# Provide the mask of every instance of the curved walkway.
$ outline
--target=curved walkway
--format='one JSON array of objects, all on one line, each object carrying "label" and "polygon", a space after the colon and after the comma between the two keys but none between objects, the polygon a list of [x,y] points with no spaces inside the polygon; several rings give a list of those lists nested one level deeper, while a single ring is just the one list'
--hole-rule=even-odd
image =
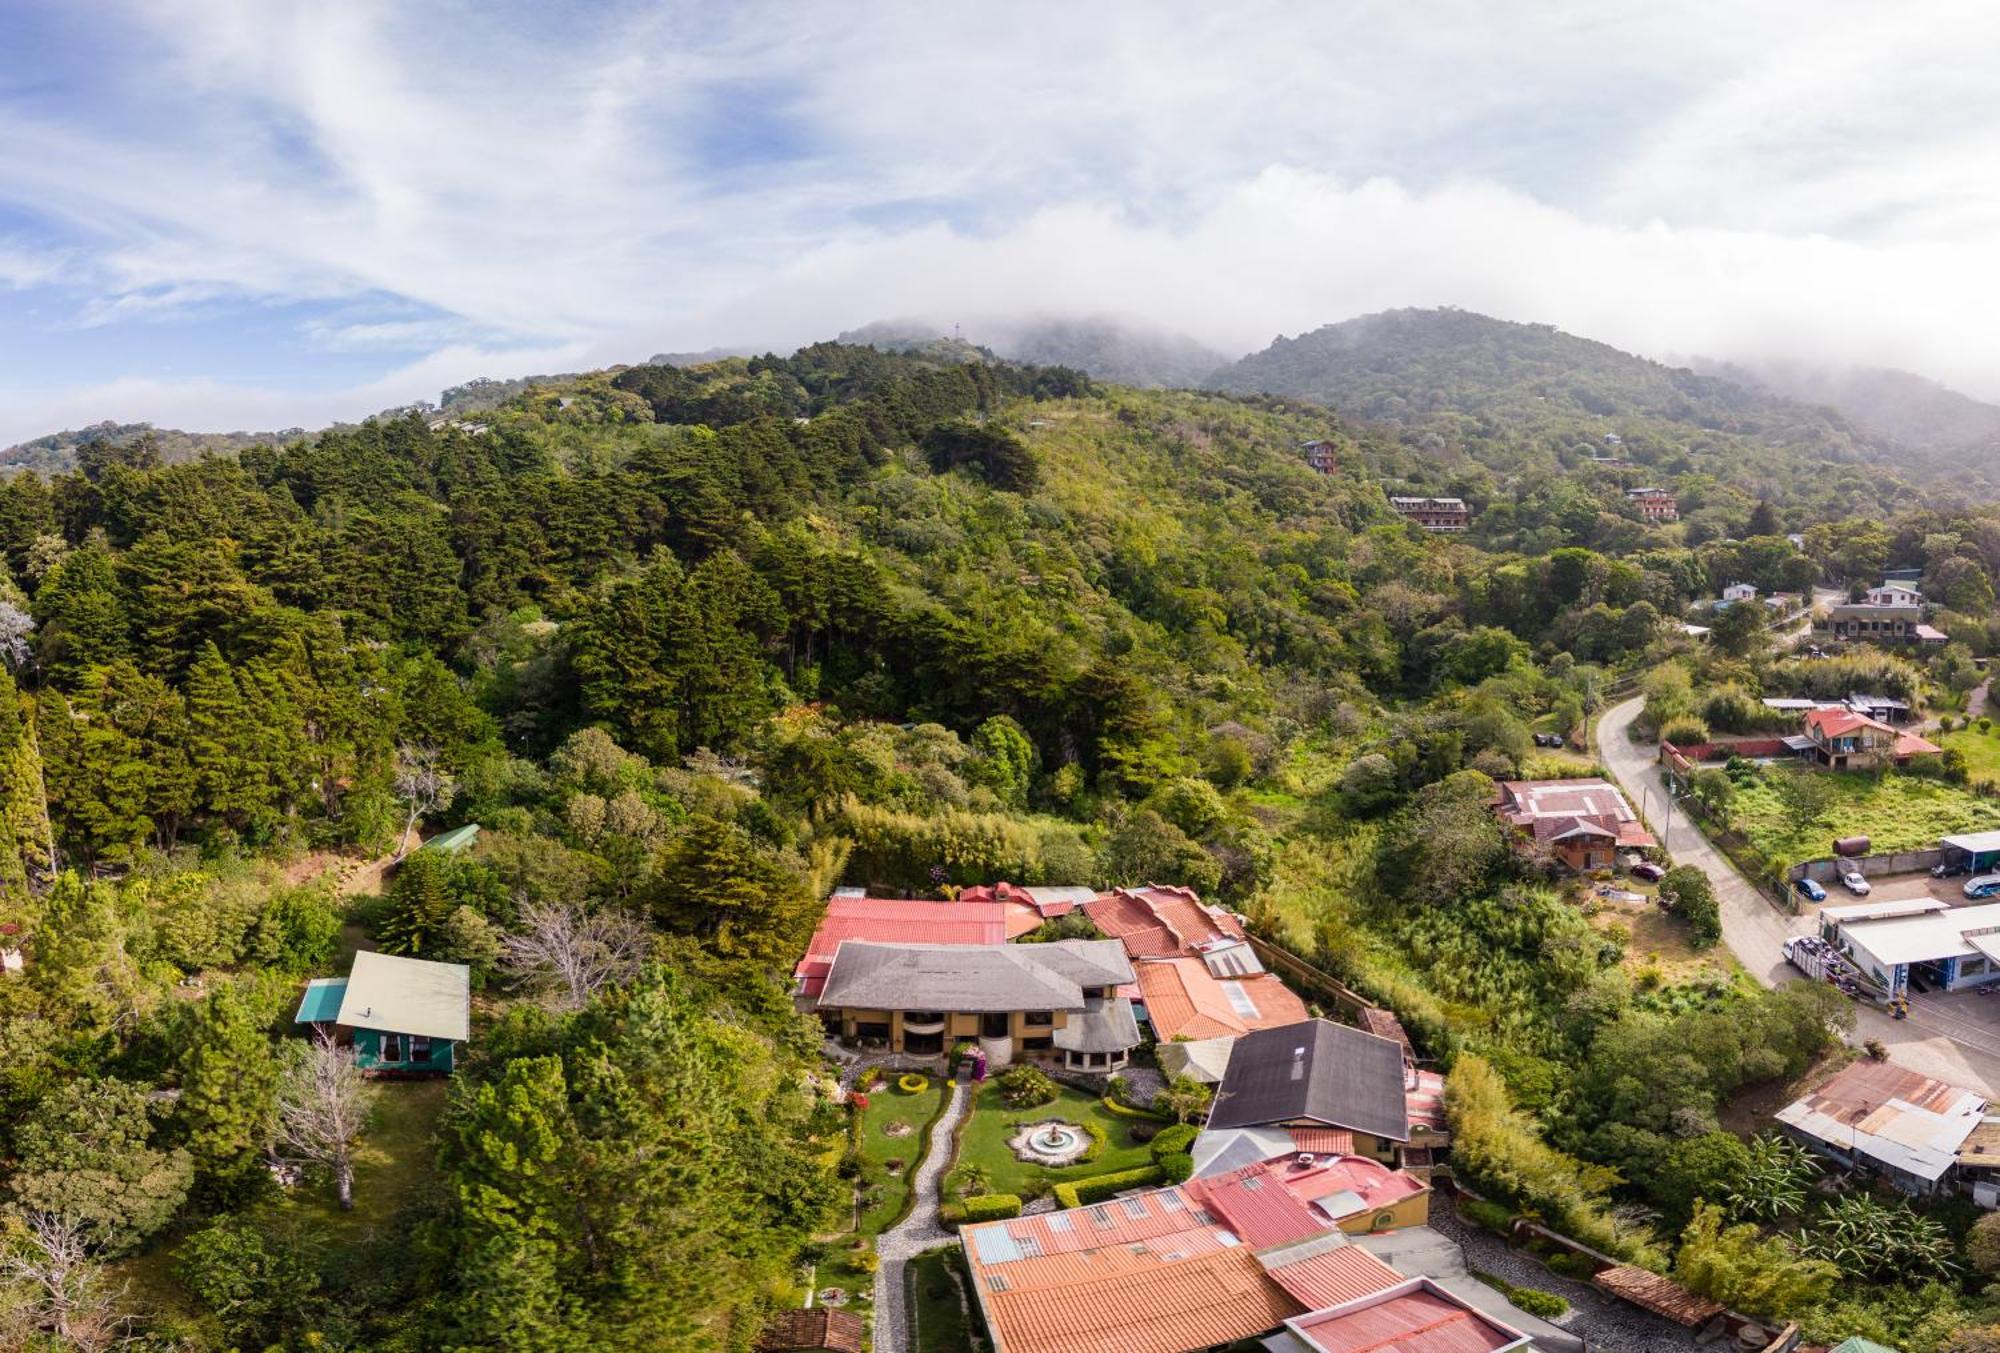
[{"label": "curved walkway", "polygon": [[938,1222],[941,1180],[953,1163],[953,1134],[966,1111],[971,1093],[970,1083],[954,1086],[950,1103],[932,1126],[927,1150],[911,1183],[912,1201],[905,1219],[879,1236],[875,1246],[879,1261],[874,1288],[873,1353],[905,1353],[909,1346],[909,1321],[906,1306],[905,1268],[908,1260],[921,1252],[952,1242],[955,1236]]},{"label": "curved walkway", "polygon": [[[1598,726],[1598,751],[1605,766],[1678,863],[1699,867],[1710,879],[1718,901],[1725,944],[1749,972],[1768,988],[1802,976],[1784,958],[1781,945],[1788,937],[1815,931],[1811,918],[1785,914],[1717,849],[1677,805],[1671,813],[1671,836],[1667,831],[1667,792],[1655,744],[1633,742],[1628,733],[1644,702],[1635,697],[1606,711]],[[1910,1018],[1899,1022],[1871,1004],[1856,1003],[1855,1043],[1878,1039],[1898,1063],[1917,1072],[1991,1095],[2000,1090],[2000,1010],[1993,1011],[1994,1023],[1980,1018],[1985,1010],[1960,1003],[1954,1019],[1914,1004]]]}]

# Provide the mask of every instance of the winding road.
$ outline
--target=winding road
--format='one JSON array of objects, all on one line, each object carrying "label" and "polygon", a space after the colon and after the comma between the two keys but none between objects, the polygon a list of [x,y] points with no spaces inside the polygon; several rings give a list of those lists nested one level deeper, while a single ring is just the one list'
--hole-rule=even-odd
[{"label": "winding road", "polygon": [[[1782,945],[1790,936],[1813,933],[1812,919],[1787,914],[1746,879],[1669,798],[1655,744],[1633,742],[1629,731],[1644,702],[1636,697],[1606,711],[1597,728],[1600,759],[1677,863],[1696,866],[1709,876],[1720,906],[1724,942],[1751,974],[1770,988],[1803,976],[1783,958]],[[1858,1004],[1854,1043],[1878,1039],[1901,1066],[1993,1096],[2000,1091],[2000,1005],[1962,994],[1916,998],[1908,1019],[1899,1022],[1872,1005]]]}]

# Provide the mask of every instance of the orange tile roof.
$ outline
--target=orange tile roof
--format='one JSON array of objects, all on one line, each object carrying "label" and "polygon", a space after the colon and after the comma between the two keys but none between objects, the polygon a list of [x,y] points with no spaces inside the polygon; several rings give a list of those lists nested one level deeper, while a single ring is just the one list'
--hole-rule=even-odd
[{"label": "orange tile roof", "polygon": [[865,1327],[859,1314],[835,1308],[816,1307],[778,1312],[768,1319],[753,1346],[760,1353],[789,1353],[794,1350],[839,1353],[861,1353],[864,1346]]},{"label": "orange tile roof", "polygon": [[1087,914],[1105,935],[1124,941],[1130,957],[1163,957],[1194,952],[1198,945],[1222,938],[1243,938],[1243,927],[1232,915],[1205,907],[1191,889],[1150,885],[1140,889],[1118,888],[1086,905]]},{"label": "orange tile roof", "polygon": [[1937,745],[1914,733],[1904,732],[1898,734],[1893,753],[1897,757],[1938,754],[1943,750]]},{"label": "orange tile roof", "polygon": [[1281,1245],[1323,1233],[1330,1220],[1266,1172],[1263,1165],[1255,1165],[1204,1179],[1192,1179],[1184,1186],[1188,1195],[1226,1223],[1233,1233],[1254,1248]]},{"label": "orange tile roof", "polygon": [[1347,1155],[1355,1151],[1354,1135],[1350,1130],[1318,1127],[1291,1127],[1289,1134],[1297,1150],[1317,1154]]},{"label": "orange tile roof", "polygon": [[1372,1253],[1356,1245],[1346,1244],[1331,1249],[1315,1246],[1298,1246],[1304,1257],[1290,1260],[1283,1249],[1260,1256],[1270,1277],[1307,1310],[1316,1310],[1356,1299],[1401,1283],[1403,1276]]},{"label": "orange tile roof", "polygon": [[1291,1296],[1265,1275],[1253,1254],[1239,1247],[1223,1248],[1181,1262],[1145,1267],[1120,1265],[1102,1275],[1021,1290],[1007,1282],[1004,1290],[991,1290],[989,1272],[975,1284],[999,1353],[1171,1353],[1249,1338],[1270,1330],[1302,1309]]},{"label": "orange tile roof", "polygon": [[1200,958],[1171,958],[1134,963],[1146,1011],[1157,1041],[1170,1041],[1181,1035],[1193,1040],[1237,1036],[1250,1031],[1296,1023],[1310,1017],[1304,1002],[1271,973],[1227,981],[1236,982],[1242,995],[1255,1007],[1254,1015],[1237,1011],[1222,980],[1214,977]]}]

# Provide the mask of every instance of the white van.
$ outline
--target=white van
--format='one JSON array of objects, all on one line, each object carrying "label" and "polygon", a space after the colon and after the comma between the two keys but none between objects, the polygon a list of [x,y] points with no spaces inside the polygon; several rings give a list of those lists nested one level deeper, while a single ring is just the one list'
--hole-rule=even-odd
[{"label": "white van", "polygon": [[1962,890],[1965,896],[1973,899],[1986,898],[2000,893],[2000,874],[1987,874],[1971,878],[1964,884]]}]

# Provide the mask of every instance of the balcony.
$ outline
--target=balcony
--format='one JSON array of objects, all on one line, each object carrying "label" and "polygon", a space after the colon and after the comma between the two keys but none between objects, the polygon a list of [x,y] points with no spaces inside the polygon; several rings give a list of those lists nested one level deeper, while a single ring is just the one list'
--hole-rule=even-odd
[{"label": "balcony", "polygon": [[912,1012],[904,1015],[902,1022],[902,1029],[905,1034],[943,1034],[945,1027],[945,1015],[937,1012]]}]

